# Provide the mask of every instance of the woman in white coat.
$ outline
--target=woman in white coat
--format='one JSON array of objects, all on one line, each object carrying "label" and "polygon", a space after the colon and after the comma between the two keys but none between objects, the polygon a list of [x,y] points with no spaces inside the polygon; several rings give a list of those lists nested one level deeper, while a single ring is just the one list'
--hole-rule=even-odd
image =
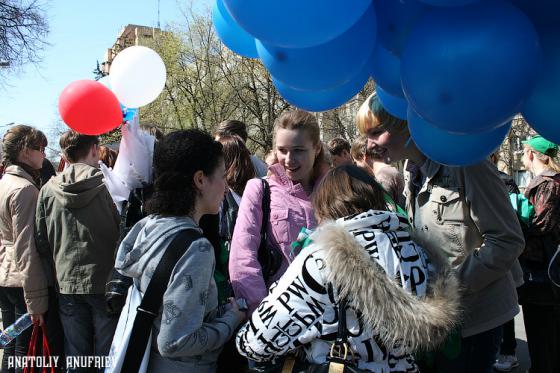
[{"label": "woman in white coat", "polygon": [[373,372],[417,372],[416,363],[411,353],[419,349],[429,349],[442,342],[454,326],[458,313],[457,281],[447,268],[436,271],[424,249],[410,239],[410,227],[405,216],[388,211],[382,188],[364,171],[355,166],[341,166],[329,172],[314,195],[313,204],[320,226],[310,237],[310,244],[303,249],[279,281],[271,287],[271,292],[260,304],[248,323],[238,332],[237,343],[240,352],[250,358],[259,361],[271,360],[299,347],[303,348],[307,363],[325,363],[337,334],[341,299],[348,301],[345,311],[348,335],[348,345],[355,364],[361,369]]}]

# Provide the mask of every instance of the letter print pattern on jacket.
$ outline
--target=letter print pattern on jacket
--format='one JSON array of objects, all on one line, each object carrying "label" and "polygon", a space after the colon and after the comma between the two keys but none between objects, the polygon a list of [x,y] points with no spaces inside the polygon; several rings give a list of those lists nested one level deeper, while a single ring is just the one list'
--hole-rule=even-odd
[{"label": "letter print pattern on jacket", "polygon": [[[402,287],[411,298],[421,297],[427,292],[428,272],[428,262],[424,251],[411,240],[408,231],[409,226],[405,218],[393,213],[382,211],[370,211],[358,215],[340,219],[329,227],[314,233],[311,238],[314,242],[303,250],[253,314],[249,322],[244,325],[238,334],[236,340],[239,351],[246,357],[259,361],[269,360],[303,345],[308,361],[320,363],[325,361],[338,330],[338,291],[340,284],[332,284],[329,256],[332,251],[327,250],[327,245],[342,247],[353,254],[364,256],[364,262],[347,263],[340,266],[343,272],[340,276],[350,278],[357,283],[369,279],[356,274],[359,266],[371,267],[382,280],[365,285],[378,288],[379,299],[362,299],[371,295],[350,293],[356,299],[364,302],[384,304],[388,312],[402,313],[408,309],[401,307],[398,300],[392,302],[383,299],[384,287]],[[396,339],[389,345],[383,343],[378,330],[370,325],[364,325],[364,320],[375,320],[379,316],[366,314],[375,308],[358,309],[349,306],[346,313],[350,345],[358,361],[359,367],[374,372],[418,372],[413,358],[403,347],[403,341]],[[401,319],[414,324],[414,320],[403,314]],[[393,324],[394,328],[405,327]]]}]

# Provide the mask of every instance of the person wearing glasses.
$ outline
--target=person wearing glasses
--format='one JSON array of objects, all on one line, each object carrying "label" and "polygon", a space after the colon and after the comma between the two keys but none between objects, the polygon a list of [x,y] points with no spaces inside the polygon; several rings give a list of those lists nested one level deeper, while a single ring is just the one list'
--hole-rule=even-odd
[{"label": "person wearing glasses", "polygon": [[[47,283],[41,260],[36,248],[34,237],[34,226],[36,206],[40,183],[40,171],[45,157],[44,150],[48,140],[42,132],[32,127],[24,125],[17,125],[10,128],[3,137],[2,146],[2,163],[6,171],[0,182],[0,305],[2,312],[3,328],[8,327],[24,314],[29,313],[34,324],[42,325],[44,321],[43,316],[48,308],[48,294]],[[26,356],[31,332],[29,328],[4,348],[2,366],[2,371],[8,371],[8,359],[18,356]]]}]

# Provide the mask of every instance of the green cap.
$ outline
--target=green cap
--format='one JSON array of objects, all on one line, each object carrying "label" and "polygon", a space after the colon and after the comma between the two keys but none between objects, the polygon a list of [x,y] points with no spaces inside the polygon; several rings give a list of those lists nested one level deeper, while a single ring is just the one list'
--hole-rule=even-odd
[{"label": "green cap", "polygon": [[521,142],[530,146],[534,150],[541,153],[552,157],[556,156],[558,150],[558,146],[554,143],[546,139],[539,135],[533,137],[526,141]]}]

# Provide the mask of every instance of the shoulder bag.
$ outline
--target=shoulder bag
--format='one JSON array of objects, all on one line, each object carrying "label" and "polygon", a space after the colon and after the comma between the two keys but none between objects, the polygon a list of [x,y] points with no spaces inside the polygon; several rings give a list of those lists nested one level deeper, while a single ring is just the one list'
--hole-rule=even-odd
[{"label": "shoulder bag", "polygon": [[154,319],[158,316],[163,300],[163,296],[168,284],[173,269],[178,261],[194,241],[202,237],[201,233],[193,229],[187,229],[179,232],[169,245],[158,264],[143,297],[136,285],[130,287],[127,299],[119,320],[109,355],[112,365],[106,372],[115,373],[133,373],[146,372],[149,358],[151,335]]},{"label": "shoulder bag", "polygon": [[270,202],[271,196],[270,187],[266,179],[262,178],[261,180],[263,189],[262,206],[263,217],[261,225],[260,236],[260,244],[258,250],[258,261],[261,266],[263,277],[266,284],[269,280],[279,269],[282,262],[282,254],[278,249],[268,245],[268,235],[267,230],[270,220]]}]

